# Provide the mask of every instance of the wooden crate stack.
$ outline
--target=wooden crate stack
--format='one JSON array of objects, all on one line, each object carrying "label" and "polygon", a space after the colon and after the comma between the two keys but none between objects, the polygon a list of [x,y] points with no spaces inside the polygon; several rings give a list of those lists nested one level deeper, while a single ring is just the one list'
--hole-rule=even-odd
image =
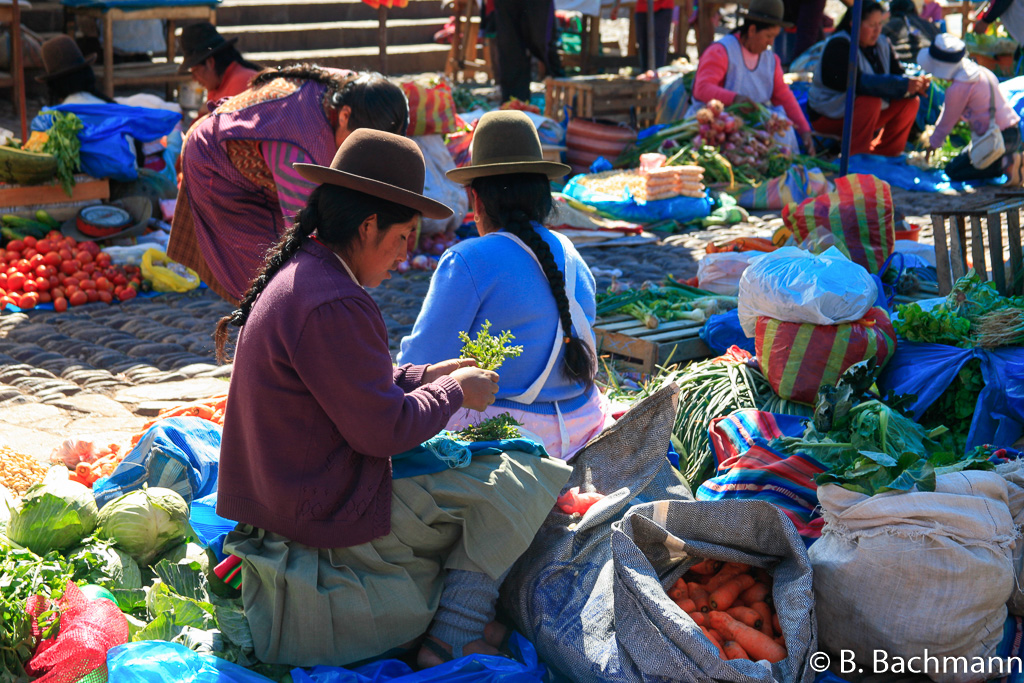
[{"label": "wooden crate stack", "polygon": [[647,128],[656,122],[658,99],[658,87],[656,83],[613,76],[587,76],[561,79],[548,78],[545,83],[545,116],[560,121],[567,106],[570,110],[570,116],[578,118],[597,119],[629,124],[639,129]]}]

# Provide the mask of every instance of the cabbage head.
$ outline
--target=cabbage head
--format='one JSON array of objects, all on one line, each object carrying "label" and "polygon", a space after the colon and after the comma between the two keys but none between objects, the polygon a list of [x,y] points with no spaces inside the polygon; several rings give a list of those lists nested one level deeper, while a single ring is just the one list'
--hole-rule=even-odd
[{"label": "cabbage head", "polygon": [[95,529],[98,517],[98,511],[92,491],[86,486],[66,479],[62,481],[54,479],[33,486],[25,493],[19,506],[13,511],[7,526],[7,534],[10,539],[41,556],[52,550],[63,550],[79,543]]},{"label": "cabbage head", "polygon": [[115,546],[102,542],[94,541],[68,551],[65,556],[71,563],[82,564],[86,555],[91,554],[91,562],[99,565],[96,570],[101,576],[92,576],[84,577],[92,582],[109,588],[136,589],[142,588],[142,579],[141,572],[137,564],[130,555]]},{"label": "cabbage head", "polygon": [[189,507],[179,494],[169,489],[158,487],[151,487],[132,491],[106,504],[99,513],[100,537],[109,539],[126,552],[141,566],[149,566],[161,553],[184,540],[189,528]]}]

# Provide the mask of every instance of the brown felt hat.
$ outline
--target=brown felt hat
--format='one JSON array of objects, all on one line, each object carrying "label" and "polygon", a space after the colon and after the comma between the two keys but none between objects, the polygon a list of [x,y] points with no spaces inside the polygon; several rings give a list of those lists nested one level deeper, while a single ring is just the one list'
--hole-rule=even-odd
[{"label": "brown felt hat", "polygon": [[85,57],[72,37],[62,34],[44,42],[41,48],[41,57],[46,74],[36,77],[37,82],[46,82],[88,67],[96,61],[97,55],[93,54]]},{"label": "brown felt hat", "polygon": [[448,206],[424,196],[425,165],[422,153],[416,143],[408,138],[387,132],[363,128],[350,133],[338,150],[330,167],[311,164],[297,163],[292,166],[307,180],[320,184],[329,184],[348,188],[416,210],[426,218],[443,219],[454,214]]},{"label": "brown felt hat", "polygon": [[237,37],[226,39],[219,33],[214,25],[208,22],[201,22],[183,27],[180,40],[183,56],[183,62],[178,68],[177,72],[180,76],[188,72],[192,67],[204,61],[208,58],[233,45],[238,41]]},{"label": "brown felt hat", "polygon": [[782,0],[751,0],[749,5],[744,13],[746,19],[762,23],[780,26],[785,29],[792,27],[792,23],[783,20],[785,8]]},{"label": "brown felt hat", "polygon": [[535,126],[528,116],[519,110],[488,112],[481,117],[474,132],[471,147],[471,165],[447,171],[447,178],[467,186],[474,178],[521,173],[535,173],[547,175],[550,179],[558,179],[571,172],[571,168],[564,164],[544,160],[540,140]]}]

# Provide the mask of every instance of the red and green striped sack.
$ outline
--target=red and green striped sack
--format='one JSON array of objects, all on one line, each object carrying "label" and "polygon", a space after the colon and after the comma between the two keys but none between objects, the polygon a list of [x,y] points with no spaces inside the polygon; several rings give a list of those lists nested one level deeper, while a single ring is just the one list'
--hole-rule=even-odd
[{"label": "red and green striped sack", "polygon": [[409,118],[408,137],[434,134],[445,135],[456,132],[462,124],[457,115],[451,88],[446,79],[435,76],[425,76],[402,82],[400,86],[408,100]]},{"label": "red and green striped sack", "polygon": [[791,204],[782,209],[782,219],[799,243],[813,236],[831,235],[840,249],[853,261],[863,266],[872,274],[878,274],[893,251],[895,238],[895,224],[892,195],[888,184],[874,176],[865,174],[853,174],[837,178],[833,192],[807,199],[798,204]]},{"label": "red and green striped sack", "polygon": [[824,385],[834,385],[845,370],[856,363],[872,358],[876,359],[879,371],[894,354],[896,347],[896,335],[888,315],[884,309],[875,306],[869,310],[860,321],[835,325],[820,325],[784,322],[762,316],[757,319],[755,337],[756,354],[762,371],[776,393],[787,400],[813,405],[820,387]]}]

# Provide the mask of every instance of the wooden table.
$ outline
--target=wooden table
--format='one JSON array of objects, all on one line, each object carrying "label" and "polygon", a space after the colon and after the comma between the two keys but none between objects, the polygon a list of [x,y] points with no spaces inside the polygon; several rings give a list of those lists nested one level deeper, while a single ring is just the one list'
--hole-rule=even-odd
[{"label": "wooden table", "polygon": [[[185,82],[191,79],[190,74],[177,74],[178,65],[174,61],[176,51],[175,22],[182,20],[204,20],[216,25],[216,13],[212,6],[191,6],[148,7],[141,9],[126,10],[118,8],[82,7],[65,7],[65,27],[68,34],[74,36],[72,19],[80,17],[103,21],[103,57],[101,67],[96,68],[97,78],[102,82],[102,91],[109,97],[113,97],[115,86],[153,85],[163,83],[167,85],[169,100],[171,96],[170,90],[175,83]],[[113,63],[113,21],[146,20],[151,19],[163,20],[167,22],[166,38],[167,42],[166,64],[125,64],[115,67]]]},{"label": "wooden table", "polygon": [[23,142],[28,138],[28,124],[26,110],[24,73],[20,10],[18,0],[13,0],[11,5],[0,5],[0,23],[8,23],[11,28],[11,73],[0,72],[0,87],[12,87],[21,125],[21,138]]}]

